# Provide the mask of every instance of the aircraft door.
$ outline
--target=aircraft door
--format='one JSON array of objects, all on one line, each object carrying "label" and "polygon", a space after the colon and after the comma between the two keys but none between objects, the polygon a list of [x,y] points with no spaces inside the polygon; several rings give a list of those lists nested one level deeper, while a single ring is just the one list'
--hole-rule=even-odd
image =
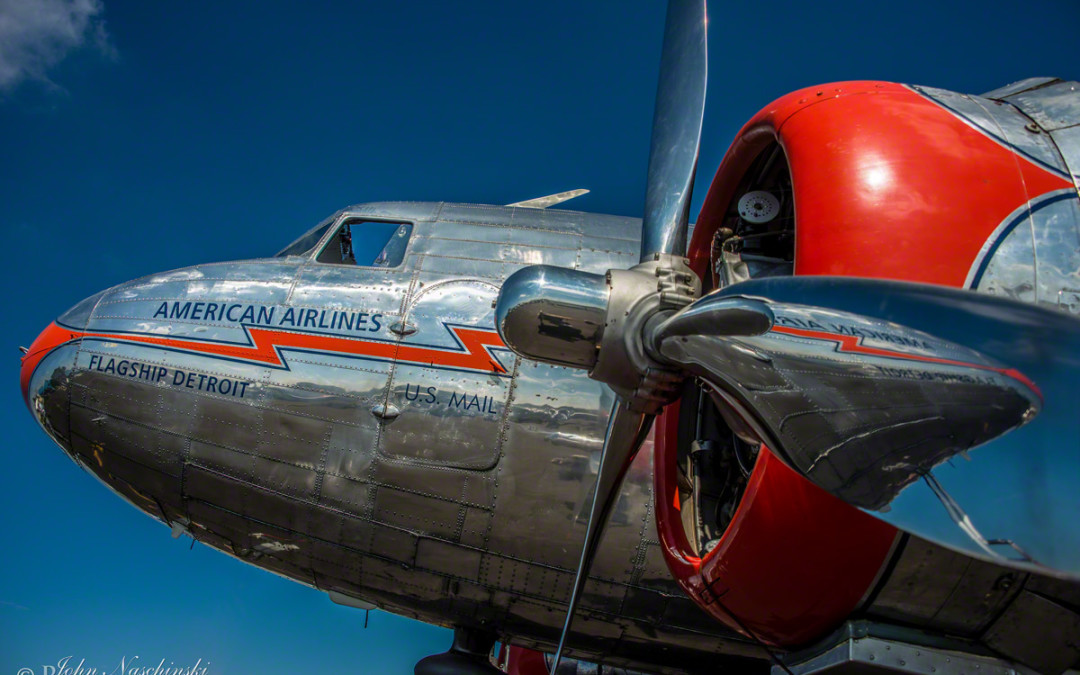
[{"label": "aircraft door", "polygon": [[[285,354],[291,367],[274,372],[275,394],[274,409],[329,420],[333,431],[325,441],[325,465],[328,475],[362,479],[376,451],[381,423],[376,413],[384,402],[399,338],[390,328],[401,320],[414,275],[405,257],[413,223],[343,217],[315,256],[302,271],[281,314],[280,327],[297,333],[304,342]],[[328,477],[324,483],[324,492],[334,489]]]},{"label": "aircraft door", "polygon": [[497,463],[501,448],[501,430],[505,417],[515,356],[503,346],[494,329],[493,303],[499,288],[491,282],[473,279],[450,279],[417,286],[406,310],[401,339],[387,398],[388,409],[398,414],[396,418],[384,424],[380,440],[380,453],[386,457],[461,469],[480,470],[490,469]]}]

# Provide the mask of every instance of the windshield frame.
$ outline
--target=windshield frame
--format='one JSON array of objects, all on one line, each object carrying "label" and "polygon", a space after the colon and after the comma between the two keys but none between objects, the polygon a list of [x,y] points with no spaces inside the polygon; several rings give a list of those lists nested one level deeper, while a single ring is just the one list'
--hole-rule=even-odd
[{"label": "windshield frame", "polygon": [[[322,245],[328,234],[336,232],[335,224],[337,225],[345,213],[345,210],[339,210],[302,234],[272,256],[276,258],[296,257],[311,258],[314,251],[322,251]],[[324,230],[314,242],[302,251],[289,253],[290,250],[320,230]]]}]

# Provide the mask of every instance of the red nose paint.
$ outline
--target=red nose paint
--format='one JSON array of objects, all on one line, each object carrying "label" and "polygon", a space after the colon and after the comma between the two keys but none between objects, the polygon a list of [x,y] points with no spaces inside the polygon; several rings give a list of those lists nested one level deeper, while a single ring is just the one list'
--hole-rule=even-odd
[{"label": "red nose paint", "polygon": [[78,338],[79,334],[64,328],[52,322],[35,340],[31,345],[26,354],[22,355],[20,373],[20,384],[24,400],[29,407],[29,395],[28,390],[31,378],[39,362],[57,347]]}]

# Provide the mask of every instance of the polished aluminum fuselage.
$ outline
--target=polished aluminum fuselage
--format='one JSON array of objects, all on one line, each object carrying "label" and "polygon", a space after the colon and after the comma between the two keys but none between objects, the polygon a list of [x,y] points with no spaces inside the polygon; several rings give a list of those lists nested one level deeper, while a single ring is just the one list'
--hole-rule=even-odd
[{"label": "polished aluminum fuselage", "polygon": [[[558,637],[586,525],[590,496],[613,394],[583,372],[519,359],[501,345],[494,330],[492,304],[505,277],[528,264],[545,264],[596,272],[637,263],[641,225],[637,219],[553,210],[430,203],[380,203],[351,207],[336,217],[412,223],[413,229],[403,264],[391,269],[318,263],[312,254],[202,265],[149,276],[116,287],[74,309],[58,322],[66,341],[38,363],[29,384],[29,402],[40,422],[72,457],[145,512],[204,543],[329,593],[434,623],[487,628],[518,644],[550,648]],[[675,669],[707,665],[716,653],[761,657],[748,642],[705,616],[677,589],[661,557],[652,511],[651,443],[635,461],[603,537],[574,626],[570,652],[581,657]]]}]

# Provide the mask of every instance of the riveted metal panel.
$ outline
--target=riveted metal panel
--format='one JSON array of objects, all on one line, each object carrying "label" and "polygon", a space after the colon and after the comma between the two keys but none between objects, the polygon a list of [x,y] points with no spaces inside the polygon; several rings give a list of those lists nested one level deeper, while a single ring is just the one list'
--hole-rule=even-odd
[{"label": "riveted metal panel", "polygon": [[1080,289],[1080,200],[1073,191],[1067,197],[1032,212],[1032,228],[1034,236],[1037,265],[1037,303],[1069,310],[1068,306],[1062,306],[1061,293],[1063,289]]},{"label": "riveted metal panel", "polygon": [[1050,131],[1080,124],[1080,85],[1076,82],[1066,81],[1027,90],[1005,97],[1009,102],[1014,104],[1046,130]]},{"label": "riveted metal panel", "polygon": [[970,558],[913,536],[907,541],[893,570],[867,611],[872,615],[903,622],[924,625],[931,621],[947,602],[969,565]]},{"label": "riveted metal panel", "polygon": [[670,575],[664,573],[667,569],[659,542],[655,540],[656,534],[654,527],[650,527],[647,536],[643,538],[644,548],[641,570],[635,575],[635,583],[640,586],[661,592],[665,594],[679,596],[680,592],[677,584]]},{"label": "riveted metal panel", "polygon": [[998,131],[995,137],[1002,139],[1022,155],[1041,163],[1044,167],[1063,174],[1067,173],[1064,163],[1048,135],[1032,128],[1028,118],[1010,106],[973,97],[969,97],[991,115]]},{"label": "riveted metal panel", "polygon": [[[87,422],[80,421],[78,427],[85,430],[87,427],[100,429],[100,434],[95,434],[103,447],[149,470],[155,471],[177,480],[175,485],[169,485],[168,489],[178,494],[182,465],[178,454],[171,452],[172,446],[162,442],[162,433],[156,428],[99,411],[83,409],[77,405],[72,410],[72,420],[89,417]],[[79,434],[90,440],[89,434]]]},{"label": "riveted metal panel", "polygon": [[383,486],[377,488],[373,514],[373,519],[380,523],[449,540],[455,536],[458,518],[461,513],[460,505],[414,493]]},{"label": "riveted metal panel", "polygon": [[[366,550],[372,539],[375,525],[369,521],[356,516],[342,514],[339,520],[340,532],[340,538],[335,540],[342,546],[361,551]],[[347,551],[342,553],[347,556]]]},{"label": "riveted metal panel", "polygon": [[991,99],[1002,99],[1013,94],[1053,82],[1058,78],[1050,77],[1033,77],[1014,82],[981,95],[981,97]]},{"label": "riveted metal panel", "polygon": [[388,400],[401,411],[400,416],[386,424],[380,442],[380,452],[391,458],[406,459],[464,469],[485,470],[493,467],[498,458],[502,444],[499,434],[510,384],[508,379],[499,377],[477,378],[466,373],[398,364]]},{"label": "riveted metal panel", "polygon": [[[349,595],[356,596],[361,594],[355,580],[361,578],[363,573],[362,557],[355,551],[331,541],[314,538],[296,544],[308,553],[314,584],[321,589],[329,587],[345,592]],[[330,580],[330,584],[325,583]]]},{"label": "riveted metal panel", "polygon": [[187,282],[209,284],[219,280],[246,281],[275,285],[280,282],[288,283],[294,280],[300,263],[293,259],[264,258],[204,264],[156,273],[135,279],[110,289],[121,294],[128,290],[139,290],[145,286],[154,286],[176,282]]},{"label": "riveted metal panel", "polygon": [[[523,360],[515,380],[515,396],[507,417],[506,445],[522,451],[506,454],[500,461],[496,510],[489,544],[494,549],[509,555],[542,563],[574,566],[587,519],[589,490],[594,483],[610,405],[613,395],[605,401],[600,394],[607,388],[588,378],[583,372]],[[533,522],[524,537],[515,523]]]},{"label": "riveted metal panel", "polygon": [[576,268],[586,272],[602,274],[611,269],[627,269],[637,263],[637,255],[620,251],[591,249],[584,249],[579,253]]},{"label": "riveted metal panel", "polygon": [[445,277],[453,275],[459,275],[466,278],[478,278],[485,279],[495,282],[500,282],[525,264],[515,264],[507,262],[447,256],[424,255],[419,261],[417,267],[425,273]]},{"label": "riveted metal panel", "polygon": [[[622,236],[605,236],[598,232],[590,230],[583,236],[583,246],[588,249],[593,249],[603,251],[610,251],[632,255],[635,248],[639,248],[639,242],[636,237],[626,238]],[[632,221],[627,229],[636,232],[640,229],[640,221]],[[640,249],[635,257],[633,264],[637,264],[640,254]],[[617,228],[614,232],[609,231],[608,235],[614,234],[619,235]]]},{"label": "riveted metal panel", "polygon": [[317,447],[312,449],[311,455],[301,459],[300,464],[254,454],[250,458],[250,469],[253,482],[275,492],[307,501],[315,500],[318,483],[318,472],[314,467],[322,450]]},{"label": "riveted metal panel", "polygon": [[434,256],[488,260],[501,260],[500,252],[505,248],[506,244],[501,243],[477,241],[433,241],[429,240],[429,245],[424,253],[425,256]]},{"label": "riveted metal panel", "polygon": [[428,252],[449,246],[455,246],[454,242],[465,241],[483,242],[549,248],[559,248],[574,249],[581,245],[582,235],[571,232],[553,232],[512,225],[506,223],[499,225],[486,225],[466,223],[435,223],[430,230],[430,238],[426,241],[422,250]]},{"label": "riveted metal panel", "polygon": [[[251,440],[258,437],[261,424],[264,418],[264,411],[260,407],[244,405],[214,405],[212,401],[203,401],[196,397],[193,402],[195,407],[192,416],[192,421],[189,427],[188,437],[192,440],[219,445],[230,448],[245,448]],[[170,409],[166,408],[162,410],[168,414]]]},{"label": "riveted metal panel", "polygon": [[[800,663],[788,664],[787,669],[794,675],[814,675],[818,673],[828,673],[832,675],[872,675],[892,673],[908,673],[924,675],[964,675],[968,673],[978,673],[982,675],[1021,675],[1024,671],[1004,660],[992,657],[932,648],[869,636],[853,639],[848,639],[824,653]],[[771,673],[775,675],[784,671],[774,665]]]},{"label": "riveted metal panel", "polygon": [[256,455],[292,464],[311,470],[319,468],[323,449],[327,444],[331,431],[331,425],[328,421],[311,416],[278,414],[265,416],[257,434],[254,450]]},{"label": "riveted metal panel", "polygon": [[497,293],[497,286],[482,280],[456,279],[428,283],[415,292],[404,320],[417,327],[417,332],[401,337],[402,350],[413,345],[450,351],[475,353],[477,365],[469,367],[420,366],[400,361],[395,368],[387,402],[400,411],[400,415],[385,425],[380,440],[380,452],[387,457],[412,460],[455,468],[483,470],[493,467],[500,453],[507,399],[510,392],[513,355],[505,349],[483,351],[482,346],[464,341],[477,331],[484,331],[495,344],[492,303]]},{"label": "riveted metal panel", "polygon": [[987,241],[972,267],[971,285],[979,290],[1071,311],[1073,304],[1062,292],[1080,288],[1080,200],[1073,189],[1067,188],[1043,195],[1018,210],[1003,222]]},{"label": "riveted metal panel", "polygon": [[478,578],[482,554],[479,550],[463,550],[451,544],[433,539],[427,538],[421,538],[418,544],[416,562],[418,566],[436,572],[466,579],[474,580]]},{"label": "riveted metal panel", "polygon": [[[986,254],[980,254],[979,263],[983,255],[990,255],[989,247],[997,242],[997,248],[986,264],[982,277],[974,281],[978,290],[992,294],[1001,295],[1025,302],[1034,302],[1036,298],[1035,273],[1035,251],[1032,227],[1028,221],[1013,228],[1008,234],[998,238],[991,236],[985,246]],[[1006,227],[1015,219],[1027,220],[1028,206],[1024,205],[1015,213],[1006,219]],[[972,266],[979,269],[977,264]]]},{"label": "riveted metal panel", "polygon": [[460,499],[463,504],[482,509],[493,509],[495,502],[495,471],[486,472],[470,472],[465,477]]},{"label": "riveted metal panel", "polygon": [[[371,423],[370,407],[381,400],[381,391],[385,384],[387,375],[375,368],[360,370],[352,367],[354,362],[335,370],[327,363],[333,361],[332,357],[296,361],[294,370],[274,372],[270,383],[256,383],[250,388],[261,396],[259,403],[269,411],[344,425],[354,425],[363,426]],[[318,383],[310,381],[319,377],[306,375],[309,369],[318,366],[324,368],[323,372],[330,373],[343,380],[352,375],[357,381],[357,391],[351,396],[339,395],[329,387],[321,388]]]},{"label": "riveted metal panel", "polygon": [[1074,183],[1080,191],[1080,124],[1052,132],[1051,137],[1068,166]]},{"label": "riveted metal panel", "polygon": [[[253,484],[252,463],[250,454],[211,443],[193,440],[187,453],[187,461],[201,468],[212,470],[215,474],[215,481],[220,477],[246,483]],[[227,508],[229,505],[221,504]]]},{"label": "riveted metal panel", "polygon": [[1030,120],[1010,105],[1004,103],[929,87],[916,86],[912,88],[957,114],[963,119],[998,142],[1011,148],[1041,166],[1064,176],[1065,167],[1059,154],[1046,135],[1029,129]]},{"label": "riveted metal panel", "polygon": [[1064,606],[1068,607],[1074,611],[1080,611],[1080,583],[1068,580],[1032,575],[1023,586],[1026,590],[1049,599]]},{"label": "riveted metal panel", "polygon": [[[328,401],[315,407],[351,407],[345,400],[364,401],[372,399],[385,387],[386,376],[393,366],[388,358],[363,356],[363,343],[358,343],[355,347],[344,342],[341,349],[354,349],[358,354],[350,355],[309,351],[287,351],[285,358],[288,364],[288,370],[278,368],[267,376],[275,383],[295,390],[306,390],[339,399],[336,403]],[[371,339],[371,343],[393,345],[397,340],[389,334]],[[367,336],[354,336],[364,341]]]},{"label": "riveted metal panel", "polygon": [[573,232],[554,232],[547,230],[542,230],[525,227],[514,226],[504,229],[506,236],[506,242],[514,245],[526,247],[567,249],[577,249],[581,247],[584,240],[583,235]]},{"label": "riveted metal panel", "polygon": [[444,223],[453,223],[502,225],[510,223],[516,218],[530,219],[529,214],[518,215],[519,209],[508,207],[476,204],[444,203],[435,220]]},{"label": "riveted metal panel", "polygon": [[433,258],[447,258],[457,260],[478,260],[495,261],[520,265],[544,264],[571,267],[575,266],[577,255],[577,248],[557,248],[553,247],[541,248],[513,243],[498,243],[471,241],[455,241],[429,240],[429,249],[424,253],[425,261],[422,267],[426,270],[431,269],[431,264],[427,261]]},{"label": "riveted metal panel", "polygon": [[442,205],[438,202],[374,202],[352,205],[343,210],[346,217],[357,216],[392,220],[397,219],[413,221],[429,221],[434,219]]},{"label": "riveted metal panel", "polygon": [[103,445],[96,449],[92,456],[86,458],[90,470],[102,476],[108,476],[110,482],[136,506],[159,518],[163,516],[161,509],[163,503],[177,505],[180,501],[180,481],[178,476],[172,475],[147,467],[144,463],[132,459],[115,446]]},{"label": "riveted metal panel", "polygon": [[[252,278],[255,270],[249,269],[246,274],[235,273],[225,268],[207,270],[217,275],[192,278],[158,280],[151,277],[121,285],[110,290],[101,300],[108,305],[117,305],[102,313],[133,314],[122,309],[131,302],[155,302],[154,309],[158,308],[163,301],[194,301],[243,304],[248,297],[264,304],[279,304],[284,302],[294,281],[299,264],[284,266],[277,264],[268,264],[262,267],[270,278],[257,280]],[[145,313],[136,313],[137,317],[152,316]],[[253,288],[253,281],[257,283],[257,293]]]},{"label": "riveted metal panel", "polygon": [[308,517],[307,528],[303,534],[311,538],[325,541],[332,544],[338,555],[342,555],[342,522],[347,516],[336,509],[328,508],[321,503],[308,508]]},{"label": "riveted metal panel", "polygon": [[192,461],[185,469],[184,486],[185,497],[242,515],[245,508],[246,494],[238,489],[239,481],[216,470],[205,467],[200,463]]},{"label": "riveted metal panel", "polygon": [[199,399],[188,390],[170,387],[160,387],[158,394],[157,404],[155,408],[155,424],[165,432],[190,440],[190,431],[195,425],[194,419],[199,409]]},{"label": "riveted metal panel", "polygon": [[320,503],[349,515],[368,518],[374,502],[374,487],[364,476],[360,475],[354,477],[335,472],[328,469],[324,475],[321,487]]},{"label": "riveted metal panel", "polygon": [[984,642],[996,651],[1036,669],[1041,673],[1056,674],[1062,672],[1080,661],[1080,643],[1076,640],[1080,632],[1080,615],[1052,601],[1025,590],[985,633]]},{"label": "riveted metal panel", "polygon": [[629,579],[634,577],[640,552],[639,548],[654,519],[652,508],[651,454],[647,452],[638,452],[627,473],[643,479],[625,481],[621,496],[610,514],[608,525],[601,536],[599,547],[609,551],[610,555],[598,556],[590,574],[598,577],[612,579]]},{"label": "riveted metal panel", "polygon": [[[463,518],[459,537],[462,544],[468,546],[486,549],[493,519],[493,510],[467,507]],[[493,480],[491,484],[493,491],[497,491],[497,483]]]},{"label": "riveted metal panel", "polygon": [[415,534],[395,527],[390,527],[376,521],[370,546],[370,550],[380,558],[407,566],[415,565],[415,556],[418,538]]},{"label": "riveted metal panel", "polygon": [[872,615],[957,635],[976,637],[1013,601],[1029,575],[953,552],[915,537],[909,537],[892,570],[868,611]]},{"label": "riveted metal panel", "polygon": [[521,244],[507,244],[499,252],[498,259],[506,262],[531,265],[553,265],[563,267],[575,267],[577,263],[578,252],[576,249],[544,248]]},{"label": "riveted metal panel", "polygon": [[337,423],[333,427],[328,445],[330,451],[327,466],[342,474],[354,477],[366,474],[367,466],[377,447],[377,437],[380,430],[374,416],[360,414],[358,424]]},{"label": "riveted metal panel", "polygon": [[478,472],[433,465],[418,465],[414,462],[383,460],[378,463],[374,470],[373,479],[380,485],[406,487],[411,491],[436,499],[481,508],[491,508],[493,500],[492,478],[488,472]]},{"label": "riveted metal panel", "polygon": [[641,233],[641,223],[640,219],[602,214],[596,214],[560,209],[545,209],[538,214],[541,222],[541,227],[547,229],[578,231],[588,236],[627,240],[639,244]]},{"label": "riveted metal panel", "polygon": [[[342,309],[365,313],[365,326],[370,337],[384,336],[386,327],[399,315],[408,290],[409,278],[406,272],[396,269],[389,270],[317,263],[313,262],[304,267],[291,295],[290,305],[297,308]],[[371,318],[376,316],[386,317],[377,321]]]}]

